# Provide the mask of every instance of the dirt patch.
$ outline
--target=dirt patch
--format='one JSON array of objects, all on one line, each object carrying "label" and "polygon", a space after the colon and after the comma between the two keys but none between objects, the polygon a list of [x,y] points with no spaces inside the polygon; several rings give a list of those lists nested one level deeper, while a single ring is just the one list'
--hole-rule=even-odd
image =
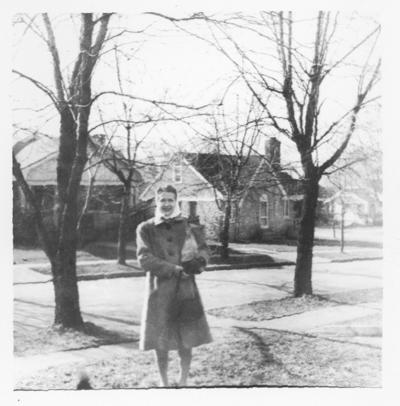
[{"label": "dirt patch", "polygon": [[[191,371],[188,382],[189,386],[198,387],[221,386],[317,386],[350,387],[379,387],[381,383],[380,370],[381,355],[379,350],[351,343],[333,342],[328,340],[267,330],[252,329],[217,330],[214,343],[195,349]],[[85,368],[95,389],[138,388],[156,387],[159,381],[153,353],[133,350],[129,356],[112,357],[91,363],[76,363],[49,368],[22,379],[16,383],[16,389],[44,390],[55,389],[75,389],[77,382],[77,369]],[[179,371],[177,355],[173,351],[170,356],[170,380],[172,385],[176,384]]]},{"label": "dirt patch", "polygon": [[14,354],[18,356],[24,356],[48,353],[59,351],[93,347],[101,345],[133,341],[139,338],[133,331],[111,331],[86,321],[82,330],[78,331],[72,329],[68,329],[55,327],[31,329],[27,332],[22,329],[14,329]]}]

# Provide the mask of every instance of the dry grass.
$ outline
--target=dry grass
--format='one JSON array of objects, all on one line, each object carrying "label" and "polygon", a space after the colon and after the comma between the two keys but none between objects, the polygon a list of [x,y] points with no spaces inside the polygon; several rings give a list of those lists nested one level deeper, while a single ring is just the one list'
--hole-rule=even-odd
[{"label": "dry grass", "polygon": [[304,296],[299,298],[287,297],[277,300],[260,301],[242,305],[234,306],[228,306],[210,310],[209,313],[216,317],[229,318],[233,318],[238,320],[255,321],[260,321],[267,320],[299,314],[307,311],[344,304],[356,304],[372,302],[377,302],[382,300],[382,288],[374,288],[342,292],[340,292],[322,297],[318,296]]},{"label": "dry grass", "polygon": [[[360,345],[267,330],[253,329],[233,329],[229,330],[218,330],[215,335],[215,341],[208,345],[195,349],[191,372],[188,384],[194,387],[225,386],[323,386],[356,387],[377,387],[381,385],[380,369],[381,355],[379,350]],[[88,373],[94,389],[133,388],[141,388],[156,387],[158,383],[158,375],[152,352],[132,351],[131,355],[126,357],[113,357],[85,365],[76,363],[47,369],[16,383],[16,389],[46,390],[53,389],[75,389],[77,382],[77,370],[84,367]],[[176,353],[171,353],[170,374],[172,385],[177,381],[179,371]]]},{"label": "dry grass", "polygon": [[217,317],[228,318],[233,318],[239,320],[262,321],[302,313],[306,311],[313,310],[334,305],[335,304],[315,296],[306,296],[299,298],[288,297],[278,300],[274,300],[260,301],[237,306],[225,307],[210,310],[209,313]]},{"label": "dry grass", "polygon": [[113,331],[107,330],[87,321],[81,331],[56,327],[30,329],[28,332],[20,328],[14,329],[14,354],[18,356],[26,356],[38,354],[44,354],[57,351],[70,350],[100,346],[98,345],[112,344],[130,341],[138,339],[137,335],[132,331],[128,330],[122,331]]}]

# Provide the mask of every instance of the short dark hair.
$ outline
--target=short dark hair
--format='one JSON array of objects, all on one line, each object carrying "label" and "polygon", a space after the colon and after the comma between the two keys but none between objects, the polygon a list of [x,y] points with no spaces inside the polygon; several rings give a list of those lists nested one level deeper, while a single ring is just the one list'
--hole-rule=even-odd
[{"label": "short dark hair", "polygon": [[172,193],[176,196],[174,197],[177,198],[177,190],[171,185],[167,185],[165,186],[161,186],[157,189],[156,193],[157,195],[165,192]]}]

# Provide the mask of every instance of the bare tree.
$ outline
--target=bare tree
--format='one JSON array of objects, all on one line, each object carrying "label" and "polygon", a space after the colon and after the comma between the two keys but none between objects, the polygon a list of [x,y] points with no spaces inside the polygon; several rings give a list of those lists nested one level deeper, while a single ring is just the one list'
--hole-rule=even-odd
[{"label": "bare tree", "polygon": [[49,97],[57,110],[60,118],[60,137],[57,167],[57,214],[56,218],[57,226],[54,235],[45,227],[40,209],[37,204],[33,193],[25,179],[15,155],[13,153],[13,173],[17,181],[34,210],[37,225],[44,249],[51,263],[55,296],[55,323],[68,327],[80,327],[83,322],[80,310],[76,271],[77,227],[78,216],[77,205],[77,196],[82,175],[87,159],[88,125],[91,108],[91,88],[92,76],[107,34],[111,14],[107,13],[98,16],[88,13],[81,15],[81,29],[79,41],[80,48],[71,77],[67,82],[63,76],[58,49],[52,23],[48,15],[44,13],[41,18],[45,29],[43,38],[47,45],[50,52],[54,75],[55,92],[51,89],[23,72],[13,71],[19,76],[31,82]]},{"label": "bare tree", "polygon": [[252,185],[247,176],[257,169],[258,163],[254,163],[254,157],[253,152],[260,141],[262,120],[253,103],[250,103],[244,117],[240,117],[238,108],[235,113],[227,112],[224,106],[220,106],[210,118],[208,130],[196,130],[196,134],[200,137],[201,143],[210,153],[203,153],[193,154],[191,158],[192,163],[204,173],[216,191],[218,190],[224,197],[222,202],[219,195],[215,192],[215,200],[218,207],[223,213],[222,225],[220,233],[221,251],[221,257],[226,260],[229,256],[228,246],[231,232],[232,220],[239,219],[240,201]]},{"label": "bare tree", "polygon": [[[69,15],[68,19],[76,20],[80,18],[79,50],[72,64],[63,64],[56,39],[54,21],[61,22],[60,18],[52,20],[46,12],[40,16],[21,15],[15,20],[15,24],[24,24],[24,30],[21,45],[27,32],[34,33],[46,46],[49,52],[54,84],[49,85],[37,79],[41,72],[29,74],[16,69],[12,71],[18,78],[32,84],[48,98],[59,119],[59,141],[57,159],[56,190],[54,223],[50,228],[44,220],[40,205],[35,198],[35,194],[25,178],[16,154],[13,152],[13,175],[33,210],[39,236],[46,254],[50,261],[55,295],[55,323],[67,327],[80,328],[83,322],[80,310],[76,268],[76,255],[78,240],[78,198],[82,174],[88,161],[88,148],[90,132],[95,130],[89,127],[94,105],[105,99],[118,98],[137,101],[154,107],[158,107],[168,115],[171,109],[199,110],[201,107],[184,106],[176,103],[124,93],[111,87],[93,94],[92,83],[95,76],[95,68],[109,51],[105,46],[129,30],[111,32],[108,24],[113,13]],[[144,117],[142,122],[147,123],[150,119]]]},{"label": "bare tree", "polygon": [[[312,263],[316,210],[320,178],[328,173],[348,146],[358,123],[360,111],[375,99],[373,89],[379,78],[380,60],[373,61],[375,45],[381,28],[375,24],[370,32],[347,48],[337,48],[337,36],[340,26],[339,15],[320,11],[315,18],[307,19],[307,33],[314,25],[314,39],[309,43],[304,43],[301,33],[295,31],[301,20],[295,20],[292,13],[262,11],[256,15],[247,16],[242,13],[221,17],[208,17],[201,13],[182,19],[153,13],[159,17],[166,18],[185,31],[182,24],[205,22],[209,33],[204,35],[204,30],[190,34],[207,42],[230,60],[248,89],[258,102],[276,131],[291,140],[295,145],[300,157],[303,174],[303,189],[304,195],[299,233],[294,284],[294,296],[312,294]],[[353,101],[348,109],[338,114],[326,108],[325,102],[341,96],[323,88],[328,80],[335,80],[335,73],[342,68],[347,69],[347,75],[359,78],[354,88]],[[336,80],[345,80],[339,74]],[[331,52],[335,46],[336,55]],[[360,67],[360,57],[364,59]],[[358,19],[354,16],[352,24]],[[343,105],[346,100],[342,97]]]},{"label": "bare tree", "polygon": [[[122,188],[120,203],[120,211],[118,231],[118,240],[117,261],[119,264],[126,265],[127,254],[126,253],[126,248],[128,240],[128,227],[130,223],[129,217],[131,213],[135,211],[135,206],[136,196],[131,194],[143,183],[139,172],[148,164],[137,158],[142,144],[147,136],[138,137],[135,133],[131,134],[134,128],[134,120],[128,120],[124,129],[126,132],[125,144],[124,150],[113,145],[111,141],[115,136],[112,135],[107,138],[106,134],[103,141],[92,141],[95,148],[101,148],[106,144],[106,150],[103,156],[96,163],[96,167],[103,165],[109,170],[116,175],[121,184]],[[104,133],[108,134],[106,128]]]}]

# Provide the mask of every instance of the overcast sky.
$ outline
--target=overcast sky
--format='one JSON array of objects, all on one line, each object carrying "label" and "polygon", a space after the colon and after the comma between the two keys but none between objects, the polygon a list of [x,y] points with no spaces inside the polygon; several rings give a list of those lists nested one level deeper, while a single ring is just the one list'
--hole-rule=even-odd
[{"label": "overcast sky", "polygon": [[[143,13],[113,15],[110,25],[110,34],[126,30],[125,34],[117,39],[120,49],[120,72],[124,92],[154,100],[166,100],[185,105],[199,106],[219,101],[224,93],[227,110],[235,110],[237,102],[246,112],[248,93],[242,82],[236,81],[225,95],[226,88],[238,74],[231,63],[219,52],[204,42],[177,29],[169,22]],[[55,137],[58,133],[58,115],[45,96],[37,89],[25,80],[13,77],[11,95],[13,103],[13,122],[20,127],[33,129]],[[22,24],[14,24],[13,37],[13,67],[31,76],[52,88],[53,84],[51,61],[44,42]],[[193,127],[205,132],[204,119],[200,118],[192,123],[192,128],[181,123],[163,123],[154,128],[147,126],[136,130],[140,137],[150,131],[148,142],[154,153],[154,144],[161,150],[169,145],[191,149],[190,141],[196,138]],[[363,13],[348,12],[343,14],[344,21],[332,46],[332,60],[341,56],[346,48],[356,43],[377,24],[377,15]],[[339,71],[335,81],[327,84],[325,107],[328,112],[328,121],[349,107],[354,99],[356,80],[352,71],[359,66],[349,65],[346,69]],[[74,19],[66,14],[51,14],[64,73],[68,73],[77,54],[79,30],[79,19]],[[115,53],[105,46],[108,51],[96,68],[93,81],[93,94],[105,90],[118,90]],[[277,71],[276,60],[270,56],[276,51],[263,40],[252,35],[247,36],[241,32],[237,39],[251,50],[262,51],[262,63],[267,71]],[[295,36],[299,44],[311,44],[315,30],[315,13],[308,13],[296,13]],[[101,106],[103,120],[125,118],[123,102],[113,96],[103,98]],[[145,103],[126,100],[126,106],[137,119],[154,112],[154,107]],[[373,110],[363,117],[364,127],[379,133],[378,114]],[[292,143],[283,139],[282,159],[287,162],[299,159]],[[204,25],[188,24],[182,26],[194,33],[210,37]],[[96,105],[92,111],[91,126],[101,122]],[[369,48],[365,48],[354,57],[356,62],[362,63]],[[113,132],[114,126],[101,127],[95,132]],[[362,132],[358,132],[355,141],[366,140]],[[191,14],[178,9],[174,15],[183,16]],[[124,138],[125,132],[121,126],[116,134]],[[41,17],[36,18],[34,24],[41,26]],[[166,144],[160,143],[160,139],[165,140]]]}]

